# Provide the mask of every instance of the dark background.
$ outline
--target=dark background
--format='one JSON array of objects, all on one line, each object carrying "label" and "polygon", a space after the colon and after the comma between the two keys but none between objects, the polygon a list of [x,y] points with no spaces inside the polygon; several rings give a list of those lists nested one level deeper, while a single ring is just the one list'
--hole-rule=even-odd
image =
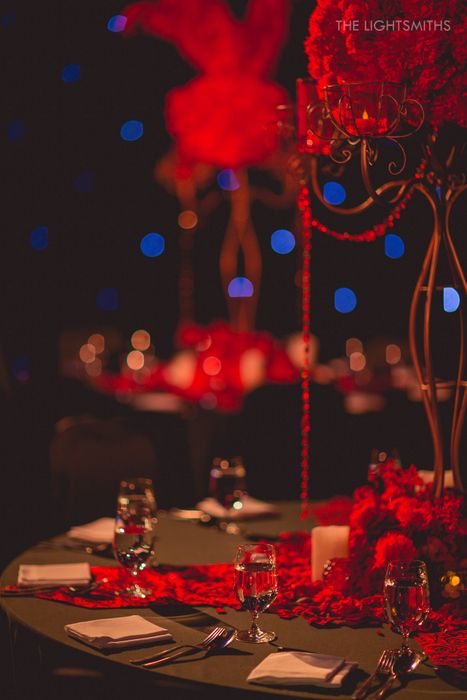
[{"label": "dark background", "polygon": [[[178,318],[177,283],[179,260],[176,200],[152,179],[155,161],[171,146],[164,124],[163,100],[167,90],[192,78],[193,70],[170,44],[141,34],[129,39],[107,30],[108,19],[122,10],[124,5],[110,0],[95,2],[47,0],[41,3],[12,2],[0,18],[3,75],[0,125],[2,182],[0,280],[1,342],[9,388],[3,395],[2,466],[7,492],[22,503],[28,525],[11,550],[31,539],[31,522],[36,519],[41,536],[55,527],[49,487],[48,449],[56,421],[66,415],[89,413],[105,417],[121,415],[154,439],[163,471],[169,472],[161,498],[166,505],[193,501],[188,467],[190,444],[184,427],[165,416],[135,416],[128,410],[58,375],[58,335],[65,328],[114,326],[128,338],[135,328],[149,329],[159,357],[170,357]],[[395,230],[405,241],[406,254],[396,261],[385,256],[383,239],[367,245],[340,243],[319,234],[314,236],[312,263],[312,328],[321,341],[321,362],[344,354],[345,340],[353,335],[366,341],[377,336],[405,339],[410,299],[431,230],[430,209],[417,198]],[[414,460],[422,467],[430,467],[431,449],[422,407],[394,393],[383,415],[345,416],[341,396],[330,387],[315,387],[312,407],[312,497],[319,498],[350,490],[364,479],[370,447],[399,447],[404,463]],[[240,417],[198,417],[197,441],[213,436],[209,451],[242,452],[246,458],[254,495],[266,498],[294,497],[298,494],[299,398],[298,387],[266,387],[249,397]],[[257,204],[253,212],[263,253],[263,280],[256,326],[280,338],[300,328],[295,277],[299,252],[280,257],[271,250],[268,239],[274,228],[292,226],[293,211],[269,212]],[[203,323],[227,316],[216,264],[229,207],[217,210],[208,225],[198,232],[194,258],[196,286],[196,320]],[[277,80],[293,94],[295,77],[307,74],[303,44],[313,3],[305,0],[293,3],[290,38],[278,65]],[[440,362],[447,367],[452,361],[455,314],[442,314],[440,296]],[[150,230],[165,235],[165,254],[152,260],[141,255],[139,239]],[[354,312],[342,315],[333,308],[334,289],[347,286],[355,290],[359,302]],[[133,143],[120,139],[120,126],[130,118],[144,122],[144,137]],[[95,302],[98,291],[108,286],[118,290],[119,305],[115,311],[101,311]],[[358,231],[383,217],[379,211],[370,218],[343,223],[323,214],[324,223]],[[37,225],[49,228],[49,246],[43,251],[32,249],[28,236]],[[60,79],[63,67],[74,62],[81,67],[81,80],[67,84]],[[351,175],[345,182],[349,205],[362,197],[357,178]],[[12,123],[20,121],[20,138],[7,137]],[[232,0],[232,7],[240,17],[247,2]],[[82,177],[89,185],[84,192],[76,190],[76,179]],[[18,381],[18,367],[26,366],[28,381]]]}]

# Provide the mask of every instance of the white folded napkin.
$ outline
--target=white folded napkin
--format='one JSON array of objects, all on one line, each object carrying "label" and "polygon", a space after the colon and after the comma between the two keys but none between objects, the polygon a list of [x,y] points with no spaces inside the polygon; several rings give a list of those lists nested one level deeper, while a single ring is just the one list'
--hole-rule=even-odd
[{"label": "white folded napkin", "polygon": [[347,662],[344,658],[322,654],[303,652],[281,652],[270,654],[257,666],[253,670],[247,678],[247,682],[269,685],[303,685],[308,684],[322,687],[333,688],[340,687],[344,679],[351,669],[358,665],[354,662]]},{"label": "white folded napkin", "polygon": [[78,526],[73,526],[67,533],[68,537],[92,543],[112,543],[114,534],[115,519],[104,517],[92,522]]},{"label": "white folded napkin", "polygon": [[172,635],[167,630],[152,623],[139,615],[132,615],[124,617],[107,618],[66,625],[64,629],[68,635],[100,650],[111,649],[127,648],[150,643],[172,639]]},{"label": "white folded napkin", "polygon": [[18,587],[53,587],[62,585],[66,586],[77,585],[85,585],[91,581],[91,571],[88,563],[84,562],[82,563],[39,565],[31,565],[23,564],[19,566],[18,577],[17,583]]},{"label": "white folded napkin", "polygon": [[220,504],[215,498],[209,497],[204,499],[198,503],[196,507],[211,516],[217,518],[226,518],[230,520],[243,520],[270,515],[275,515],[279,513],[278,507],[256,499],[248,495],[244,495],[241,500],[241,507],[237,509],[232,508],[227,509]]}]

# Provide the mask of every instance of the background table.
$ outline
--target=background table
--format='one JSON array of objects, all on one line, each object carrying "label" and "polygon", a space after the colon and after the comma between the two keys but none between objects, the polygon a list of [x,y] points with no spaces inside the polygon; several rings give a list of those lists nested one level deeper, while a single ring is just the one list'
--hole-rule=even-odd
[{"label": "background table", "polygon": [[[340,692],[312,688],[276,688],[248,684],[245,679],[258,662],[275,649],[268,644],[254,645],[236,642],[221,654],[202,659],[188,658],[149,672],[129,664],[129,658],[149,654],[155,646],[118,652],[107,656],[68,637],[64,631],[64,624],[99,618],[139,614],[169,629],[177,642],[197,643],[205,634],[191,625],[196,619],[196,613],[185,620],[165,615],[163,609],[138,608],[92,610],[35,598],[2,598],[1,603],[4,613],[4,636],[8,635],[17,686],[35,700],[45,698],[51,687],[65,690],[69,699],[81,683],[98,681],[95,697],[150,697],[158,688],[163,689],[163,697],[192,697],[253,698],[260,700],[263,696],[309,698],[349,697],[364,674],[372,671],[383,648],[399,646],[401,639],[387,628],[352,629],[345,627],[326,629],[314,629],[302,619],[285,620],[267,613],[262,616],[262,627],[277,632],[277,643],[306,650],[339,655],[358,662],[359,669]],[[160,516],[158,528],[157,558],[161,562],[175,565],[202,564],[232,561],[236,546],[245,539],[241,536],[224,534],[215,529]],[[423,664],[407,685],[394,693],[397,700],[422,700],[467,698],[467,693],[437,677],[432,669]],[[91,565],[112,565],[112,560],[68,550],[46,549],[38,546],[25,552],[8,566],[1,578],[1,585],[15,583],[19,563],[43,563],[89,561]],[[302,529],[298,504],[281,504],[281,518],[260,520],[243,525],[244,534],[275,535],[280,532]],[[249,614],[228,609],[226,614],[217,613],[211,608],[204,608],[204,612],[221,622],[243,628],[249,624]],[[35,689],[33,696],[28,689],[31,683]],[[74,675],[78,666],[80,670],[78,678]]]}]

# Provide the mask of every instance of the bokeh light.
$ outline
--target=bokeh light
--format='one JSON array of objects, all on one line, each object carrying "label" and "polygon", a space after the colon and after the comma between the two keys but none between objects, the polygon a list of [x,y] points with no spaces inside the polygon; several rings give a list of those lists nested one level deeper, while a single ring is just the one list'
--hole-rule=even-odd
[{"label": "bokeh light", "polygon": [[356,308],[357,304],[357,298],[355,292],[349,288],[343,287],[335,290],[334,295],[334,305],[336,310],[341,313],[350,313]]},{"label": "bokeh light", "polygon": [[221,372],[222,366],[220,359],[214,356],[208,356],[203,362],[203,370],[207,375],[211,376],[215,376]]},{"label": "bokeh light", "polygon": [[224,190],[228,191],[232,191],[237,190],[240,186],[240,184],[237,177],[232,169],[224,169],[219,172],[217,176],[217,182],[219,187]]},{"label": "bokeh light", "polygon": [[117,289],[113,288],[109,288],[105,287],[98,291],[96,299],[97,305],[101,310],[108,311],[114,311],[118,309],[119,302]]},{"label": "bokeh light", "polygon": [[180,213],[178,217],[178,224],[180,228],[187,229],[192,229],[196,227],[198,223],[198,218],[195,212],[190,210],[185,210]]},{"label": "bokeh light", "polygon": [[135,371],[139,370],[143,368],[145,359],[144,355],[141,351],[137,350],[133,350],[128,353],[126,360],[127,365],[130,369]]},{"label": "bokeh light", "polygon": [[350,369],[355,372],[360,372],[365,368],[366,364],[366,359],[364,354],[360,352],[352,352],[349,358]]},{"label": "bokeh light", "polygon": [[71,83],[76,82],[80,79],[81,75],[81,68],[79,64],[73,64],[75,63],[66,65],[62,70],[61,75],[62,81],[66,83]]},{"label": "bokeh light", "polygon": [[122,125],[120,129],[120,135],[122,139],[129,142],[133,142],[139,139],[143,136],[144,130],[144,126],[142,122],[138,120],[129,120]]},{"label": "bokeh light", "polygon": [[74,182],[74,189],[78,192],[84,193],[88,193],[92,191],[94,187],[95,181],[95,173],[91,171],[85,171],[76,178]]},{"label": "bokeh light", "polygon": [[7,138],[12,141],[21,139],[24,134],[25,128],[25,121],[20,119],[21,120],[16,120],[10,123],[7,130]]},{"label": "bokeh light", "polygon": [[358,338],[352,337],[347,339],[346,344],[346,354],[349,358],[351,354],[357,352],[361,353],[363,350],[363,344]]},{"label": "bokeh light", "polygon": [[107,27],[108,30],[113,33],[123,32],[127,23],[127,17],[123,15],[114,15],[108,20]]},{"label": "bokeh light", "polygon": [[199,403],[202,408],[206,410],[212,410],[216,408],[218,402],[215,394],[211,392],[207,392],[200,397]]},{"label": "bokeh light", "polygon": [[451,287],[444,287],[443,290],[443,308],[445,312],[450,313],[455,312],[459,308],[460,304],[460,296],[458,292],[455,288]]},{"label": "bokeh light", "polygon": [[385,356],[387,364],[394,365],[400,362],[401,358],[401,351],[400,347],[396,344],[387,344],[386,349]]},{"label": "bokeh light", "polygon": [[14,359],[11,364],[11,368],[13,376],[20,382],[27,382],[30,378],[30,359],[25,356],[19,356]]},{"label": "bokeh light", "polygon": [[141,351],[145,351],[149,349],[151,342],[151,337],[148,331],[143,329],[139,329],[134,332],[131,337],[131,344],[134,349]]},{"label": "bokeh light", "polygon": [[48,227],[44,226],[39,226],[31,231],[29,238],[29,242],[32,248],[36,250],[45,250],[48,246]]},{"label": "bokeh light", "polygon": [[153,258],[160,256],[164,252],[165,246],[165,239],[161,234],[152,232],[147,234],[141,239],[140,246],[141,252],[147,257]]},{"label": "bokeh light", "polygon": [[13,26],[16,22],[17,16],[15,10],[11,10],[6,12],[1,16],[1,21],[0,19],[1,25],[5,28],[9,28]]},{"label": "bokeh light", "polygon": [[87,364],[93,362],[96,358],[96,349],[94,345],[90,343],[86,343],[81,346],[79,352],[79,356],[82,362]]},{"label": "bokeh light", "polygon": [[98,377],[102,372],[102,362],[98,357],[92,362],[85,364],[85,370],[88,375],[92,377]]},{"label": "bokeh light", "polygon": [[253,296],[254,292],[254,287],[252,283],[248,278],[244,277],[236,277],[229,282],[228,289],[228,293],[229,297],[234,298],[249,297]]},{"label": "bokeh light", "polygon": [[100,354],[104,352],[105,346],[105,337],[101,334],[97,333],[89,336],[89,337],[87,342],[95,348],[95,353]]},{"label": "bokeh light", "polygon": [[325,183],[323,187],[323,196],[326,202],[332,205],[339,205],[343,203],[346,198],[346,191],[344,187],[338,182],[331,181]]},{"label": "bokeh light", "polygon": [[286,229],[278,229],[272,233],[271,238],[271,246],[274,251],[279,254],[284,255],[290,253],[295,247],[295,238],[292,232]]},{"label": "bokeh light", "polygon": [[403,239],[399,236],[395,234],[386,234],[384,241],[385,255],[392,259],[396,259],[400,258],[404,255],[405,251],[405,245]]}]

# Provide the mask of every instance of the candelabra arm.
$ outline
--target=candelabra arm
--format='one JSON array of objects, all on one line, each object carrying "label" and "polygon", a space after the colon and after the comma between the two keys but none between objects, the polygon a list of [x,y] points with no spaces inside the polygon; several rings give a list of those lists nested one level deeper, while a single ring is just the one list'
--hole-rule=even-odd
[{"label": "candelabra arm", "polygon": [[[436,282],[435,277],[441,238],[441,228],[440,213],[434,196],[421,182],[414,187],[423,194],[432,208],[434,220],[433,233],[423,263],[421,272],[417,281],[412,299],[409,318],[409,343],[414,367],[419,384],[433,442],[434,460],[434,495],[438,497],[442,494],[444,479],[444,468],[442,434],[438,416],[436,388],[430,345],[430,321],[432,301]],[[424,369],[422,369],[416,338],[417,314],[422,293],[426,294],[424,313],[423,334],[423,349]],[[425,286],[425,292],[421,289]]]},{"label": "candelabra arm", "polygon": [[[319,185],[318,174],[318,159],[315,157],[310,157],[310,181],[314,195],[327,210],[340,215],[353,215],[364,212],[372,206],[375,202],[374,197],[370,195],[368,198],[356,206],[348,208],[334,206],[328,203],[325,199]],[[385,206],[390,205],[396,205],[403,197],[413,182],[413,179],[405,180],[393,180],[386,183],[374,190],[377,196],[394,189],[398,188],[396,193],[389,201],[385,200]]]},{"label": "candelabra arm", "polygon": [[461,194],[467,190],[467,185],[462,185],[448,192],[449,196],[446,204],[444,240],[449,264],[454,282],[464,297],[459,310],[459,334],[460,344],[459,361],[455,389],[455,396],[453,412],[450,448],[451,467],[453,472],[455,486],[460,492],[464,491],[459,460],[460,444],[464,419],[467,407],[467,383],[464,379],[465,356],[466,316],[465,300],[467,293],[467,286],[463,271],[452,240],[450,229],[450,216],[454,203]]}]

